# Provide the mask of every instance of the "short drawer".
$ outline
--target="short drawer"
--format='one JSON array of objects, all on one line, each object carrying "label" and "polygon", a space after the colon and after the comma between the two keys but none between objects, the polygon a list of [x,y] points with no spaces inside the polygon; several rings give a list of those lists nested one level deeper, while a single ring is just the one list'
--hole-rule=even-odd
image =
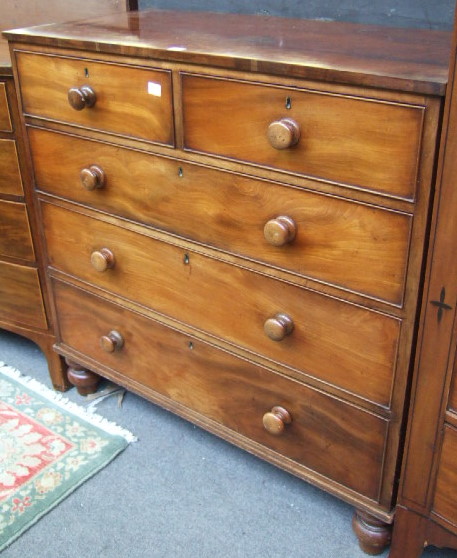
[{"label": "short drawer", "polygon": [[[256,452],[262,454],[262,446],[291,460],[300,466],[296,471],[305,471],[304,466],[374,500],[378,498],[384,447],[388,423],[378,417],[217,349],[207,344],[163,326],[155,322],[60,282],[55,282],[55,294],[60,330],[60,345],[69,347],[113,370],[127,381],[131,380],[150,389],[178,405],[176,410],[189,417],[188,410],[199,415],[199,423],[211,427],[212,422],[236,433],[237,438],[247,438],[247,446],[251,440],[261,446]],[[263,428],[263,416],[276,406],[281,406],[290,413],[291,420],[280,435],[272,435]],[[112,346],[109,340],[117,337],[118,342]]]},{"label": "short drawer", "polygon": [[[389,405],[401,320],[277,280],[146,236],[45,202],[43,206],[43,218],[51,266],[146,306],[182,322],[270,359],[319,378],[383,405]],[[293,322],[292,328],[289,319],[283,319],[285,313]]]},{"label": "short drawer", "polygon": [[6,89],[6,85],[4,82],[0,82],[0,131],[10,132],[13,130],[11,120],[8,104]]},{"label": "short drawer", "polygon": [[4,255],[19,258],[33,262],[35,257],[33,247],[28,217],[26,207],[24,203],[0,200],[0,255]]},{"label": "short drawer", "polygon": [[6,194],[19,196],[23,196],[23,189],[16,145],[15,140],[5,139],[0,139],[0,194]]},{"label": "short drawer", "polygon": [[[168,145],[174,145],[174,137],[171,90],[171,72],[162,70],[112,63],[103,63],[81,58],[71,58],[55,55],[45,55],[19,52],[17,56],[18,70],[21,76],[21,94],[25,113],[89,128],[142,139],[156,143]],[[74,109],[69,100],[69,95],[73,100]]]},{"label": "short drawer", "polygon": [[188,150],[210,154],[334,182],[363,188],[407,199],[414,198],[424,113],[423,107],[321,91],[282,87],[186,74],[182,74],[184,133],[184,146]]},{"label": "short drawer", "polygon": [[457,526],[457,470],[456,466],[457,460],[457,430],[450,426],[445,426],[444,437],[435,491],[435,496],[433,506],[433,511],[446,520]]},{"label": "short drawer", "polygon": [[400,305],[403,297],[408,255],[411,220],[410,215],[232,174],[87,140],[32,128],[29,132],[38,189],[124,217],[150,224],[158,228],[302,275]]},{"label": "short drawer", "polygon": [[45,329],[47,326],[46,317],[42,297],[40,284],[37,269],[0,261],[0,303],[1,313],[0,320],[4,319],[10,321],[17,322],[18,324]]}]

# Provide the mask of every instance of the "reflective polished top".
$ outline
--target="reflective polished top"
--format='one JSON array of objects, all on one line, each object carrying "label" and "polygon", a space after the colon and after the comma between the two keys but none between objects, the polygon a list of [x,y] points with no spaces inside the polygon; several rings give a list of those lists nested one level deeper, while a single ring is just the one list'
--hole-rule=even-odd
[{"label": "reflective polished top", "polygon": [[344,83],[391,88],[427,93],[443,94],[447,80],[451,36],[449,32],[396,28],[316,20],[300,20],[265,16],[152,10],[138,12],[124,13],[73,22],[45,25],[5,32],[5,36],[16,42],[25,42],[76,49],[88,49],[108,53],[123,54],[179,62],[207,64],[219,67]]}]

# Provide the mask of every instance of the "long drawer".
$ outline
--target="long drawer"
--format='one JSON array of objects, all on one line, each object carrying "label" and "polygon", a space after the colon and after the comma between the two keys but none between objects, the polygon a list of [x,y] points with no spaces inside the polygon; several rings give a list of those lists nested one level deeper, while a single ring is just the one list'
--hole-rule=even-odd
[{"label": "long drawer", "polygon": [[[20,52],[16,58],[21,78],[21,95],[25,112],[32,115],[65,122],[86,128],[97,129],[117,134],[139,138],[166,145],[174,145],[174,133],[171,91],[171,75],[169,71],[115,63],[103,63],[81,58],[69,58],[61,56],[26,53]],[[69,96],[73,99],[76,109],[69,102]]]},{"label": "long drawer", "polygon": [[189,150],[206,153],[335,182],[360,187],[403,198],[414,199],[417,177],[417,165],[421,142],[424,107],[348,95],[334,94],[330,92],[291,88],[194,75],[183,73],[182,77],[184,132],[184,147]]},{"label": "long drawer", "polygon": [[[388,423],[378,417],[260,367],[256,366],[200,341],[179,333],[137,314],[61,282],[55,281],[55,294],[60,330],[60,346],[71,348],[120,374],[124,381],[133,380],[176,403],[201,415],[203,424],[213,421],[288,458],[376,501],[380,485],[384,446]],[[263,428],[263,416],[276,406],[284,407],[291,415],[291,423],[286,425],[281,435],[272,435]],[[111,346],[109,339],[118,339]]]},{"label": "long drawer", "polygon": [[35,258],[34,253],[30,228],[26,207],[24,203],[0,200],[0,255],[14,257],[33,262]]},{"label": "long drawer", "polygon": [[24,195],[16,145],[15,140],[5,139],[0,139],[0,194],[7,194],[19,196],[23,196]]},{"label": "long drawer", "polygon": [[47,324],[37,269],[0,261],[0,306],[3,320],[9,320],[24,325],[46,329]]},{"label": "long drawer", "polygon": [[34,161],[35,174],[38,187],[47,192],[115,214],[150,224],[161,229],[299,274],[401,305],[404,289],[411,222],[410,215],[228,173],[131,150],[42,130],[30,129],[29,133]]},{"label": "long drawer", "polygon": [[184,249],[50,203],[43,203],[43,221],[47,242],[50,265],[66,273],[149,307],[159,312],[274,361],[319,378],[382,405],[389,405],[401,320],[326,296]]}]

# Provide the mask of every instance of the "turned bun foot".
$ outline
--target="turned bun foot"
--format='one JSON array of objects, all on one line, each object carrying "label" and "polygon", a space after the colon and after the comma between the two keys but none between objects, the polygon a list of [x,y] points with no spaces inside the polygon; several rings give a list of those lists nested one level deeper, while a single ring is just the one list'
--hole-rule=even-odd
[{"label": "turned bun foot", "polygon": [[65,359],[66,363],[68,366],[67,373],[68,381],[77,388],[78,393],[84,396],[96,392],[99,384],[101,380],[100,376],[88,370],[72,360]]},{"label": "turned bun foot", "polygon": [[376,555],[381,554],[390,543],[391,539],[391,525],[388,524],[363,511],[356,510],[353,517],[352,524],[353,529],[359,541],[360,548],[366,553],[370,555]]}]

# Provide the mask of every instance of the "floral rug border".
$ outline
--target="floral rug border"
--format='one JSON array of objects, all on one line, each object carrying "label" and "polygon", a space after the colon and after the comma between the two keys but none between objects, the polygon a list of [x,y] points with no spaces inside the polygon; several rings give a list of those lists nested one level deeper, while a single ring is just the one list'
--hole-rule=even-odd
[{"label": "floral rug border", "polygon": [[[127,447],[128,443],[138,441],[132,433],[112,422],[70,401],[60,393],[53,391],[34,379],[23,375],[17,370],[0,361],[0,382],[4,376],[4,385],[9,381],[23,389],[23,395],[16,394],[13,406],[7,396],[1,393],[0,402],[1,423],[7,440],[7,431],[15,429],[25,439],[24,446],[28,447],[28,455],[13,469],[17,476],[17,486],[13,484],[15,475],[8,472],[8,463],[4,463],[0,470],[0,552],[8,546],[83,483],[102,469]],[[53,413],[64,418],[58,426],[52,424]],[[84,458],[80,457],[82,447],[85,451]],[[18,408],[25,403],[23,412]],[[94,447],[88,447],[92,440]]]}]

